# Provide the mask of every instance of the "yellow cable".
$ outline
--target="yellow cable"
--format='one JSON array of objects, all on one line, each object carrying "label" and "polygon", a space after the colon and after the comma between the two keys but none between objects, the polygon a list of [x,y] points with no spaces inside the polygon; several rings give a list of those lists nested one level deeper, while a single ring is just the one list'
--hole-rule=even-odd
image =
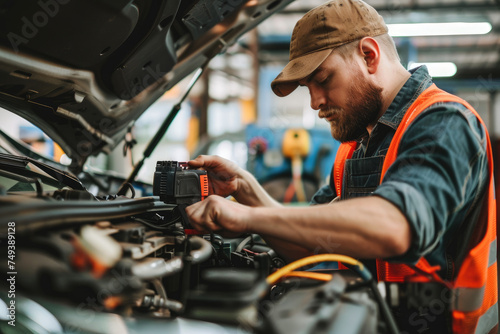
[{"label": "yellow cable", "polygon": [[286,278],[291,277],[308,278],[321,281],[330,281],[333,275],[329,274],[306,271],[294,271],[285,275]]},{"label": "yellow cable", "polygon": [[357,266],[363,271],[364,267],[362,263],[350,257],[344,255],[334,254],[321,254],[319,255],[315,255],[304,258],[291,263],[280,269],[267,277],[266,281],[270,285],[274,284],[287,274],[301,267],[315,263],[324,262],[331,262],[336,261],[345,263]]}]

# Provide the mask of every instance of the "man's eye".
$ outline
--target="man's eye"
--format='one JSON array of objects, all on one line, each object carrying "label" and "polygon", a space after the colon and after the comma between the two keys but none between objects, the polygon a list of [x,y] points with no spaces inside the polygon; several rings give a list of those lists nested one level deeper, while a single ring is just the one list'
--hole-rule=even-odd
[{"label": "man's eye", "polygon": [[329,78],[330,77],[326,77],[326,78],[320,80],[317,82],[321,85],[325,85],[327,82],[328,84]]}]

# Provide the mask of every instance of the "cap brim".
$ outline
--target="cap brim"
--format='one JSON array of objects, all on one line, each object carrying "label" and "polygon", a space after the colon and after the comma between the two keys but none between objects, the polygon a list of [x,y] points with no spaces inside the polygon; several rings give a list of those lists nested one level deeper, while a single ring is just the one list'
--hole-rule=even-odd
[{"label": "cap brim", "polygon": [[299,57],[290,61],[276,78],[272,81],[271,86],[274,93],[278,96],[283,97],[288,95],[298,87],[298,81],[305,78],[311,74],[322,64],[332,51],[332,49],[326,49]]}]

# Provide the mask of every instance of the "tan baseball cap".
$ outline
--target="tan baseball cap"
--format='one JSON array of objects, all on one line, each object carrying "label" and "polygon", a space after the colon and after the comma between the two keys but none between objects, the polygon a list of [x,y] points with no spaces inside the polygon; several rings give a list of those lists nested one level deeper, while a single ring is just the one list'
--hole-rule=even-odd
[{"label": "tan baseball cap", "polygon": [[298,81],[308,76],[321,65],[334,49],[340,46],[368,36],[373,37],[387,33],[388,29],[383,19],[373,7],[360,0],[334,0],[319,6],[309,11],[297,22],[293,31],[290,46],[290,61],[278,76],[271,82],[271,88],[275,94],[282,97],[288,95],[298,87]]}]

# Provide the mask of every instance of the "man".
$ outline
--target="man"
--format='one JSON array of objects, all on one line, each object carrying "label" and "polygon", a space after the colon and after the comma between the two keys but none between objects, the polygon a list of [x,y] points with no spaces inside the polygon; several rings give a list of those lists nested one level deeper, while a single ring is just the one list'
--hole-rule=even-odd
[{"label": "man", "polygon": [[[448,282],[454,297],[445,301],[447,312],[429,312],[429,305],[419,305],[413,310],[401,305],[399,325],[409,332],[443,332],[450,328],[455,332],[488,332],[496,329],[497,319],[495,206],[493,200],[491,153],[486,127],[466,102],[441,91],[433,85],[425,67],[408,72],[401,64],[382,17],[365,2],[354,0],[335,0],[311,10],[295,25],[290,46],[290,62],[272,83],[272,89],[279,96],[287,96],[299,85],[307,87],[310,93],[311,107],[331,125],[332,137],[344,143],[339,150],[330,185],[323,188],[313,198],[314,207],[282,207],[265,192],[252,175],[228,161],[218,157],[201,156],[190,162],[191,167],[207,169],[212,185],[212,196],[187,208],[186,212],[193,225],[200,230],[261,234],[271,247],[288,260],[304,257],[316,252],[339,253],[362,259],[382,281],[405,281],[416,276],[425,281],[428,276],[419,274],[424,270],[435,279]],[[231,194],[238,203],[223,199]],[[436,296],[434,300],[443,301],[444,296]],[[331,202],[336,197],[342,200]]]}]

